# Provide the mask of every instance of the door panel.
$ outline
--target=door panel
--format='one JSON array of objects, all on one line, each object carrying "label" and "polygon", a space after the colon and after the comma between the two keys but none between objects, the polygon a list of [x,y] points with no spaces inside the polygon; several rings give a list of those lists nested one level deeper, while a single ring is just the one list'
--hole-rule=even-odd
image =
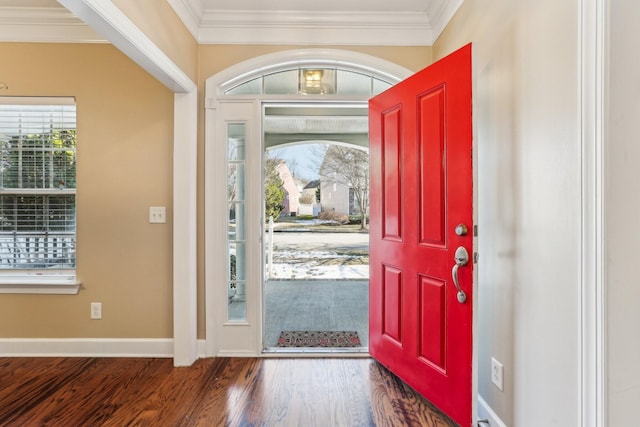
[{"label": "door panel", "polygon": [[401,161],[400,110],[396,108],[384,113],[383,114],[384,137],[382,141],[383,170],[382,174],[384,178],[382,192],[384,198],[383,233],[385,239],[399,240],[401,236],[402,201],[402,191],[400,175],[398,173],[401,167]]},{"label": "door panel", "polygon": [[384,265],[383,291],[384,295],[384,308],[383,306],[384,315],[383,332],[386,337],[394,341],[397,345],[401,345],[402,341],[402,282],[401,271],[393,267]]},{"label": "door panel", "polygon": [[419,189],[419,205],[420,210],[418,214],[420,230],[420,243],[427,244],[433,244],[441,246],[445,245],[445,216],[444,187],[445,181],[443,161],[444,157],[444,87],[439,87],[434,90],[418,97],[418,151],[420,172],[418,185]]},{"label": "door panel", "polygon": [[446,302],[446,282],[438,279],[420,275],[419,320],[420,333],[419,334],[419,356],[426,362],[445,371],[445,354],[444,350],[445,346]]},{"label": "door panel", "polygon": [[[472,420],[473,362],[473,260],[456,268],[459,285],[466,298],[458,299],[458,290],[452,277],[455,252],[460,246],[473,255],[473,209],[471,93],[471,46],[468,45],[374,98],[370,102],[371,209],[370,256],[370,351],[373,356],[461,425],[470,427]],[[459,224],[465,225],[458,234],[455,230]]]}]

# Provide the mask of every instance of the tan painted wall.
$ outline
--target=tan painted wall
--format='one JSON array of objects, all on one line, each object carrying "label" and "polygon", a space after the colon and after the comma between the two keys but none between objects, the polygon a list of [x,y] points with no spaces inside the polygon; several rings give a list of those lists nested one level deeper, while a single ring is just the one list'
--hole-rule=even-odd
[{"label": "tan painted wall", "polygon": [[[473,41],[475,91],[474,107],[476,118],[478,168],[479,276],[478,344],[479,393],[508,426],[576,426],[580,424],[580,319],[581,211],[579,110],[579,2],[496,0],[466,1],[434,46],[434,60]],[[490,381],[491,356],[504,364],[504,391],[500,391]]]},{"label": "tan painted wall", "polygon": [[[200,45],[198,81],[199,93],[198,145],[198,235],[203,237],[204,231],[204,131],[204,92],[206,79],[227,68],[240,62],[259,56],[286,50],[308,48],[310,46],[278,46],[256,45]],[[375,56],[397,64],[413,71],[418,71],[432,63],[432,47],[417,47],[333,46],[323,46],[323,48],[348,50]],[[204,239],[199,239],[198,244],[198,339],[205,339],[204,278]]]},{"label": "tan painted wall", "polygon": [[151,39],[155,44],[195,82],[197,78],[198,56],[198,44],[171,7],[167,1],[149,0],[113,0],[114,4],[127,15],[129,19]]},{"label": "tan painted wall", "polygon": [[[16,43],[0,43],[0,79],[9,85],[0,95],[76,96],[78,127],[78,187],[77,192],[78,274],[84,285],[78,295],[0,295],[0,338],[65,338],[69,337],[172,338],[172,242],[171,225],[173,118],[173,94],[111,45],[71,45]],[[148,224],[148,206],[168,206],[168,225]],[[90,320],[90,302],[103,302],[103,320]]]},{"label": "tan painted wall", "polygon": [[[171,220],[172,182],[173,94],[113,47],[108,45],[0,44],[0,56],[15,59],[2,69],[2,80],[11,87],[1,95],[54,95],[77,96],[79,136],[78,158],[78,275],[84,283],[80,293],[74,296],[18,295],[0,295],[0,337],[15,338],[117,337],[168,338],[172,337],[172,245],[170,225],[152,225],[147,223],[149,206],[168,206],[168,224]],[[206,46],[200,46],[199,84],[202,95],[206,78],[238,62],[264,54],[303,46]],[[431,63],[431,48],[350,47],[345,48],[380,57],[416,71]],[[200,239],[198,258],[198,337],[204,339],[204,246]],[[200,106],[198,179],[199,185],[199,236],[203,230],[203,101],[200,97]],[[89,302],[103,302],[103,320],[89,320]]]}]

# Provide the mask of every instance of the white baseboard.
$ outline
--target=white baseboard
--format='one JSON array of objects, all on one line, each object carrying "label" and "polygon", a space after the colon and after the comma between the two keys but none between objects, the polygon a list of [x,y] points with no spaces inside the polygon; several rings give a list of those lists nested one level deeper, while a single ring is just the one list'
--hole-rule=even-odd
[{"label": "white baseboard", "polygon": [[[478,419],[481,420],[485,419],[489,421],[489,427],[508,427],[498,416],[483,398],[478,394]],[[487,427],[487,424],[479,424],[479,427]]]},{"label": "white baseboard", "polygon": [[200,340],[197,340],[197,357],[200,358],[207,358],[206,345],[206,340],[202,339],[198,339]]},{"label": "white baseboard", "polygon": [[225,350],[218,352],[218,354],[214,357],[258,357],[259,355],[252,351],[238,350],[234,350],[226,351]]},{"label": "white baseboard", "polygon": [[[31,339],[18,338],[14,339],[0,339],[0,357],[146,357],[173,358],[173,339],[169,338],[154,339],[144,338],[80,338],[58,339]],[[198,340],[198,357],[205,357],[204,340]]]}]

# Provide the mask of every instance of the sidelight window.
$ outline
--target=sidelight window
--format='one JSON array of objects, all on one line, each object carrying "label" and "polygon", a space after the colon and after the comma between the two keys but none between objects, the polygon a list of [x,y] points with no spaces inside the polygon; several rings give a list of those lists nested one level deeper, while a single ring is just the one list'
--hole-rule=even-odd
[{"label": "sidelight window", "polygon": [[228,238],[227,245],[228,253],[227,288],[229,303],[228,320],[246,320],[246,217],[245,212],[246,208],[245,169],[246,164],[245,149],[246,123],[228,123],[227,128],[227,190],[228,212]]}]

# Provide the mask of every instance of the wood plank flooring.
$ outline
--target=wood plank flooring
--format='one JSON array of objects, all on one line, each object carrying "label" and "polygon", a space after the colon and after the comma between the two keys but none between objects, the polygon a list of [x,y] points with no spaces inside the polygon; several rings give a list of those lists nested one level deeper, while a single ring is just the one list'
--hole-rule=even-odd
[{"label": "wood plank flooring", "polygon": [[455,425],[378,363],[368,358],[221,358],[201,359],[189,368],[174,368],[170,359],[115,358],[0,358],[0,426],[262,426],[329,427],[390,426],[450,427]]}]

